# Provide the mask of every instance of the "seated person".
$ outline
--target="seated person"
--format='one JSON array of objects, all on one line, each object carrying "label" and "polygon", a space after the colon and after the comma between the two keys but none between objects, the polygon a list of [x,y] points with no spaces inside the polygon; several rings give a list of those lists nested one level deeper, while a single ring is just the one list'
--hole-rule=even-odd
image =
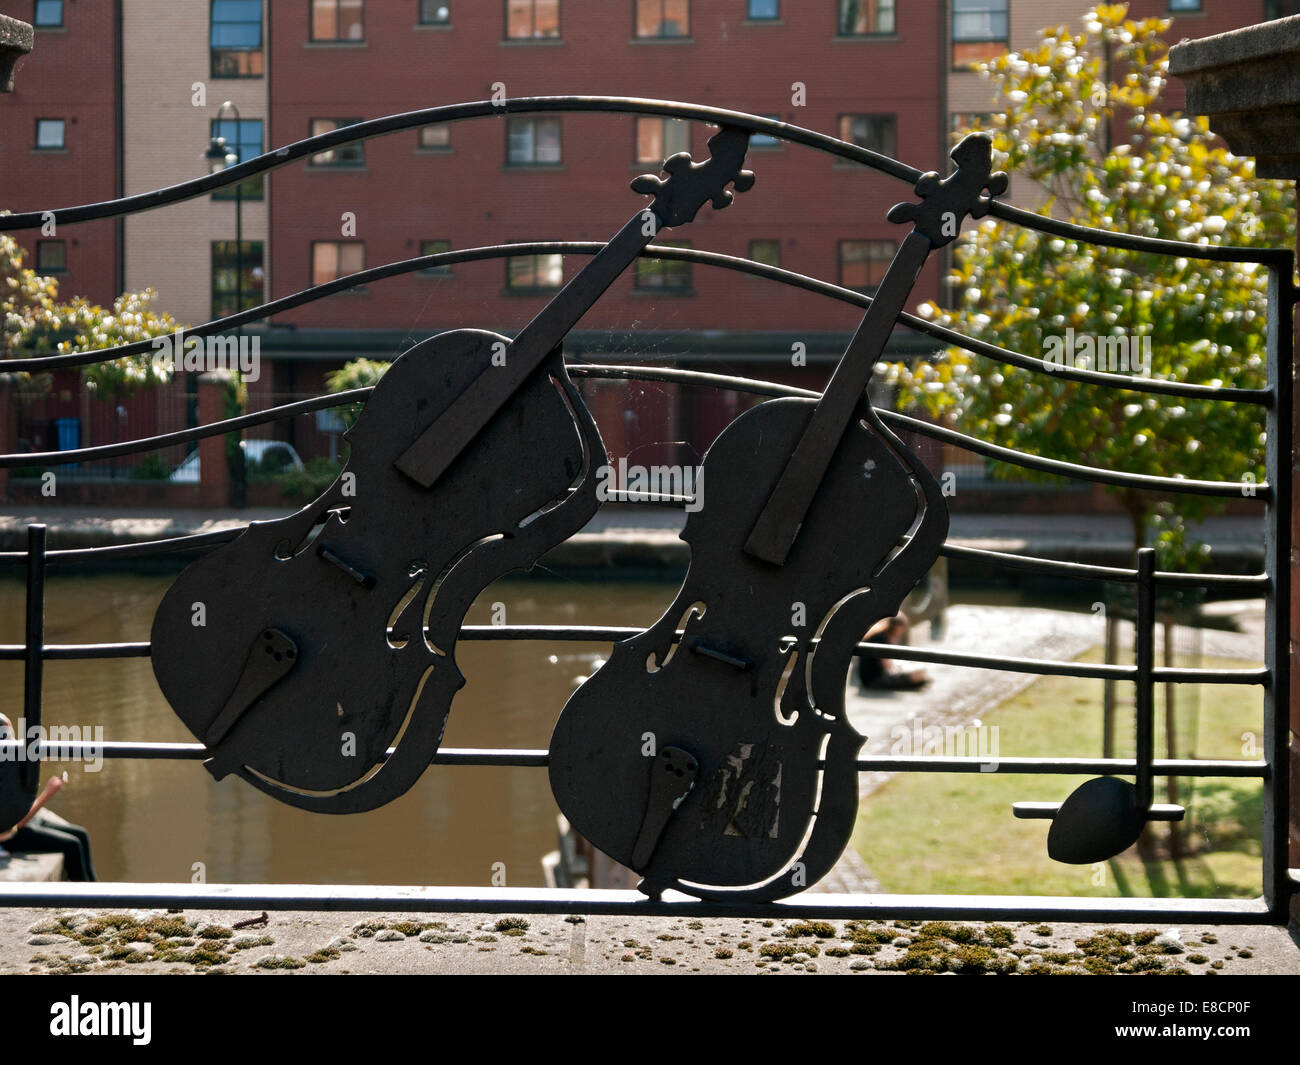
[{"label": "seated person", "polygon": [[[895,690],[913,690],[922,688],[930,682],[923,668],[909,671],[898,670],[890,659],[858,654],[858,675],[860,685],[864,688]],[[905,645],[910,626],[905,616],[900,613],[893,617],[880,620],[866,633],[865,642]]]},{"label": "seated person", "polygon": [[[67,772],[59,776],[51,777],[22,819],[8,830],[0,831],[0,855],[6,854],[5,845],[11,850],[38,853],[61,853],[64,858],[65,875],[69,881],[93,881],[97,879],[92,865],[88,832],[83,828],[72,824],[42,807],[67,784]],[[0,714],[0,739],[16,739],[11,722],[5,715]],[[0,771],[17,771],[13,769],[0,768]]]}]

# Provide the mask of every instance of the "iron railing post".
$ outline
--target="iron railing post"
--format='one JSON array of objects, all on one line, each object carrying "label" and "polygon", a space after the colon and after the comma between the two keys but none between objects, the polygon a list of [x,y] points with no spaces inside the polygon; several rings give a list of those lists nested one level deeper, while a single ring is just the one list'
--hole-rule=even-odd
[{"label": "iron railing post", "polygon": [[39,740],[37,747],[37,756],[33,757],[26,738],[41,727],[44,639],[44,594],[46,563],[46,526],[41,524],[28,525],[27,554],[23,721],[17,738],[20,742],[19,780],[26,791],[35,791],[39,778]]}]

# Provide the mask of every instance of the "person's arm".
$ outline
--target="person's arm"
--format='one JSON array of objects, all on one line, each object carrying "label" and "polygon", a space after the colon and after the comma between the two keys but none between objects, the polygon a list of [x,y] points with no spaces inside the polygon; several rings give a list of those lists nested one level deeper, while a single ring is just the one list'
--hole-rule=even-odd
[{"label": "person's arm", "polygon": [[49,779],[40,795],[36,798],[32,805],[22,819],[9,830],[0,834],[0,844],[14,837],[17,832],[33,819],[43,806],[60,791],[66,782],[66,773],[60,776],[54,776]]}]

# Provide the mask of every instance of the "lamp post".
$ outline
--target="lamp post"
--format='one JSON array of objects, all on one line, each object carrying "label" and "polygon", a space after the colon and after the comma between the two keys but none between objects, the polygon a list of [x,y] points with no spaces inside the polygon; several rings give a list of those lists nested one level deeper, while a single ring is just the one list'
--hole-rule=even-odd
[{"label": "lamp post", "polygon": [[[239,109],[230,101],[225,101],[219,106],[214,132],[204,156],[208,163],[210,173],[216,174],[239,163],[238,148],[240,121]],[[236,225],[235,258],[236,285],[235,294],[235,313],[242,312],[242,181],[235,186]],[[240,509],[245,505],[245,484],[243,454],[241,447],[235,451],[233,459],[233,504]],[[236,145],[233,150],[218,133],[223,117],[228,111],[232,115],[235,126]],[[242,325],[236,327],[237,346],[242,335]]]},{"label": "lamp post", "polygon": [[[239,160],[237,152],[228,145],[226,139],[214,133],[204,156],[208,163],[210,173],[215,174],[235,165]],[[242,183],[235,185],[236,231],[235,265],[236,273],[236,313],[242,309]],[[224,101],[217,112],[216,126],[219,130],[223,115],[228,111],[233,115],[237,139],[240,120],[239,111],[232,101]]]}]

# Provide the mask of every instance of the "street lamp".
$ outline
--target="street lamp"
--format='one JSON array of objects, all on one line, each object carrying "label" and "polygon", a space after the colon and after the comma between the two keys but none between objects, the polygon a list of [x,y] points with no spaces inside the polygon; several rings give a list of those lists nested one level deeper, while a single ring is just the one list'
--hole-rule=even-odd
[{"label": "street lamp", "polygon": [[[240,161],[237,150],[239,137],[240,119],[238,108],[229,100],[221,104],[216,117],[214,132],[209,145],[203,156],[207,161],[210,173],[215,174],[234,166]],[[242,181],[235,185],[236,228],[235,257],[236,287],[236,313],[242,312]],[[245,483],[242,451],[237,451],[235,456],[233,505],[243,508],[245,502]],[[223,117],[228,110],[233,117],[236,141],[236,150],[231,148],[224,137],[218,135]],[[236,327],[237,345],[242,335],[242,324]]]},{"label": "street lamp", "polygon": [[[225,138],[214,133],[207,149],[202,156],[207,161],[210,173],[215,174],[234,166],[240,161],[237,152],[230,147]],[[235,267],[236,273],[236,312],[242,311],[242,182],[235,185],[236,229]],[[230,100],[221,104],[216,117],[215,128],[219,130],[223,116],[228,110],[233,116],[237,139],[241,117],[237,108]]]}]

